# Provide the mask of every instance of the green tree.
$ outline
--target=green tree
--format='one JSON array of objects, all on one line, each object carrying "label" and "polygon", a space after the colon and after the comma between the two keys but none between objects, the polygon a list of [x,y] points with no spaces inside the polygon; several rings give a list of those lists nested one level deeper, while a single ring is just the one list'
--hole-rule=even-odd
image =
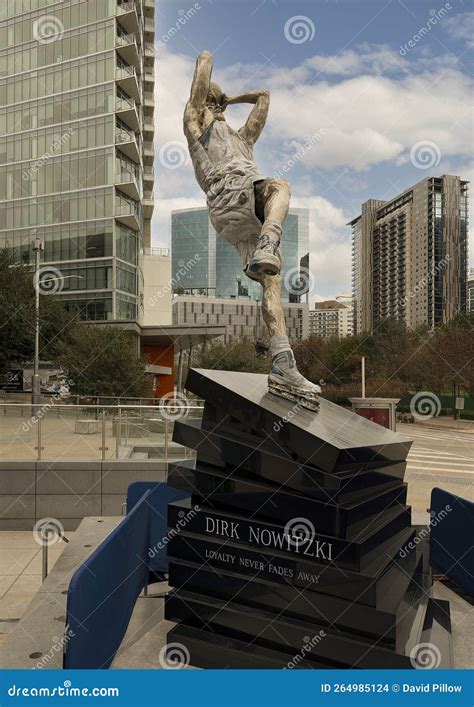
[{"label": "green tree", "polygon": [[[35,294],[32,265],[16,264],[9,250],[1,250],[0,258],[0,374],[4,375],[13,365],[21,362],[32,361],[34,353],[35,309]],[[69,315],[55,296],[51,294],[40,294],[40,359],[45,360],[53,360],[57,354],[60,341],[68,338],[74,324],[73,316]]]},{"label": "green tree", "polygon": [[72,381],[71,388],[73,392],[83,395],[110,397],[142,397],[148,394],[145,373],[146,363],[138,356],[136,342],[130,333],[120,329],[113,329],[96,325],[80,324],[68,339],[60,344],[60,352],[57,361],[68,377]]},{"label": "green tree", "polygon": [[235,342],[223,343],[219,341],[215,341],[193,352],[193,359],[192,363],[193,367],[224,370],[261,373],[267,373],[269,365],[269,356],[258,356],[256,352],[254,342],[244,338]]}]

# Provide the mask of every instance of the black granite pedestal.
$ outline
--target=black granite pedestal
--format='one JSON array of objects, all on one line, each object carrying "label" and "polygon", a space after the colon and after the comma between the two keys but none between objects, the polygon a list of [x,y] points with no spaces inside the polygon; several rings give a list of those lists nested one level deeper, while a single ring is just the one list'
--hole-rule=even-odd
[{"label": "black granite pedestal", "polygon": [[165,618],[176,623],[167,642],[184,644],[194,666],[208,668],[416,668],[418,645],[429,644],[438,668],[451,667],[449,604],[430,598],[431,579],[426,556],[425,532],[412,526],[410,507],[406,503],[407,487],[403,480],[410,443],[396,434],[324,399],[317,414],[269,394],[265,375],[191,369],[186,388],[205,400],[203,420],[175,422],[173,440],[196,450],[196,460],[169,464],[168,484],[192,493],[191,500],[169,504],[170,593],[165,604]]}]

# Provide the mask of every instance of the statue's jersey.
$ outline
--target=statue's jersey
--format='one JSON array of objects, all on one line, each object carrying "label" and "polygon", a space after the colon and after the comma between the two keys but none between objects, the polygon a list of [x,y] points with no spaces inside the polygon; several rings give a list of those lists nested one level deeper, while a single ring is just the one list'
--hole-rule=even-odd
[{"label": "statue's jersey", "polygon": [[190,153],[197,181],[206,194],[211,221],[217,233],[239,248],[243,260],[247,260],[247,249],[243,244],[249,239],[253,241],[259,236],[262,225],[255,213],[254,183],[264,179],[254,162],[252,145],[239,133],[235,131],[224,121],[214,121],[197,141],[190,146]]}]

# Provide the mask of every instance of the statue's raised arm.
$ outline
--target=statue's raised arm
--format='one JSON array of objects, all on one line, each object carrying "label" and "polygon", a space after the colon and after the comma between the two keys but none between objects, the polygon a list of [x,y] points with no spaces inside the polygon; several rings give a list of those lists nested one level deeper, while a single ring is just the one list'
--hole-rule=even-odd
[{"label": "statue's raised arm", "polygon": [[210,90],[213,64],[212,54],[208,51],[204,51],[197,57],[195,68],[194,75],[191,87],[190,97],[186,105],[184,116],[184,131],[189,144],[191,144],[200,138],[207,125],[211,123],[213,119],[212,113],[207,107],[207,101]]}]

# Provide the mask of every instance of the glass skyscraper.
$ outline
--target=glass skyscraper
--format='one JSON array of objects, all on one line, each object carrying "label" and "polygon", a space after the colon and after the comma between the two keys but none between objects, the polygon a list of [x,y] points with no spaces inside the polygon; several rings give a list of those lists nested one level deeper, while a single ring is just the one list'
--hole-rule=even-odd
[{"label": "glass skyscraper", "polygon": [[154,110],[154,0],[2,0],[0,7],[0,247],[10,249],[18,262],[32,262],[32,245],[36,238],[44,242],[43,267],[52,266],[59,272],[55,289],[68,309],[90,320],[137,320],[140,315],[140,249],[150,245],[150,220],[153,212]]},{"label": "glass skyscraper", "polygon": [[[210,221],[207,208],[193,208],[174,211],[172,215],[172,228],[171,239],[173,284],[175,292],[190,292],[222,298],[241,297],[247,296],[251,299],[261,299],[261,285],[247,278],[243,272],[241,260],[237,250],[224,239],[218,236]],[[286,282],[294,282],[295,278],[290,275],[299,271],[302,259],[307,256],[309,244],[309,209],[291,208],[284,223],[281,242],[282,256],[282,297],[286,302],[293,298],[286,286]]]}]

